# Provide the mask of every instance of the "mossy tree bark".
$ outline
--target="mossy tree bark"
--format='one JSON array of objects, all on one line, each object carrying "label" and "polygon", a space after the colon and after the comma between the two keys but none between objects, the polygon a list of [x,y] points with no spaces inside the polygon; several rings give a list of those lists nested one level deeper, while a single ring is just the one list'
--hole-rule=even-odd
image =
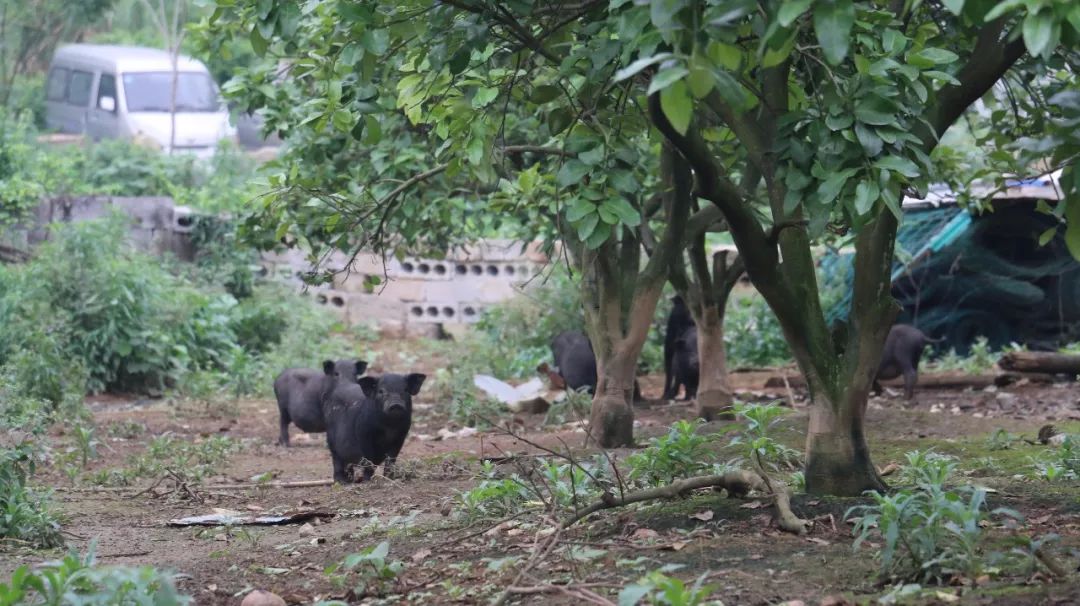
[{"label": "mossy tree bark", "polygon": [[[671,146],[665,143],[661,155],[661,196],[671,200],[664,204],[664,232],[643,267],[641,231],[624,228],[594,251],[576,239],[569,247],[572,260],[582,274],[582,290],[587,332],[596,355],[598,382],[591,409],[589,431],[590,441],[604,448],[623,447],[633,445],[633,402],[637,362],[648,335],[652,319],[673,258],[681,250],[689,214],[692,179],[688,168]],[[646,216],[641,228],[648,230]]]}]

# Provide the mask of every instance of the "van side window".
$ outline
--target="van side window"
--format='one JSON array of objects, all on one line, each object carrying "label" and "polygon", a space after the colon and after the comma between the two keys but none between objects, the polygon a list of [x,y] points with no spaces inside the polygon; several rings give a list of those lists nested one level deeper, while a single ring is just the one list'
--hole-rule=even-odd
[{"label": "van side window", "polygon": [[90,99],[90,95],[93,76],[90,72],[76,71],[72,71],[67,93],[67,103],[82,107],[88,106]]},{"label": "van side window", "polygon": [[[115,76],[103,73],[100,77],[97,99],[97,106],[101,108],[101,99],[104,97],[112,97],[115,103],[117,100]],[[113,111],[115,112],[115,106]]]},{"label": "van side window", "polygon": [[69,70],[65,68],[55,67],[50,72],[47,84],[47,99],[50,101],[62,101],[66,98],[67,83],[69,75]]}]

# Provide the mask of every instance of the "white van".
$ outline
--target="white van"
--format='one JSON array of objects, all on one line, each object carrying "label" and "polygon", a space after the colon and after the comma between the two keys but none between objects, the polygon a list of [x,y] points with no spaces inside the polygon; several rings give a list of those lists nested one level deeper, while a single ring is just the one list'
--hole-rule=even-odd
[{"label": "white van", "polygon": [[[46,122],[49,127],[66,133],[83,134],[94,140],[124,138],[147,141],[165,151],[169,151],[172,120],[170,115],[173,72],[171,57],[166,51],[140,47],[82,44],[72,44],[58,48],[51,64],[46,84]],[[229,122],[229,113],[209,72],[202,62],[180,55],[177,65],[175,130],[175,151],[207,156],[213,154],[220,139],[236,139],[236,130]]]}]

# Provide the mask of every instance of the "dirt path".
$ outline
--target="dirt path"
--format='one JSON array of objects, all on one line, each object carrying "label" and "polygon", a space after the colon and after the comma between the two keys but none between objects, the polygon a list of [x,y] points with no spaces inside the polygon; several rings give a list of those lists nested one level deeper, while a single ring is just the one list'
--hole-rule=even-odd
[{"label": "dirt path", "polygon": [[[323,572],[327,565],[384,539],[391,541],[391,556],[407,564],[395,588],[415,604],[484,603],[510,580],[506,571],[499,572],[499,558],[527,556],[538,527],[504,525],[486,534],[483,522],[467,527],[454,519],[453,497],[475,485],[476,457],[533,451],[527,444],[488,432],[442,440],[430,439],[448,425],[442,404],[419,399],[416,422],[401,458],[413,463],[411,476],[400,481],[383,480],[352,487],[270,488],[210,493],[193,484],[191,494],[164,488],[132,498],[128,494],[60,491],[54,497],[65,516],[71,546],[84,550],[93,539],[102,563],[151,564],[181,572],[181,586],[201,604],[234,604],[251,588],[269,588],[296,604],[343,593]],[[768,509],[747,509],[742,502],[705,495],[639,511],[603,514],[580,526],[571,539],[592,558],[566,557],[536,572],[546,579],[586,579],[599,589],[631,583],[645,571],[667,564],[683,564],[692,577],[706,572],[726,604],[766,604],[801,598],[809,603],[830,594],[873,592],[874,561],[865,554],[852,554],[850,528],[839,521],[850,502],[797,497],[796,506],[803,517],[832,516],[837,528],[823,521],[809,538],[786,535],[770,526]],[[245,446],[203,485],[244,482],[268,472],[279,482],[330,478],[331,466],[322,436],[295,433],[293,448],[276,447],[276,406],[269,400],[240,401],[236,417],[214,416],[196,408],[177,408],[162,402],[139,404],[115,399],[99,399],[90,403],[102,446],[84,475],[127,466],[161,435],[197,443],[221,435]],[[872,400],[867,425],[875,459],[880,466],[913,448],[929,446],[970,459],[996,428],[1032,436],[1043,422],[1080,418],[1080,390],[1076,386],[1023,386],[992,391],[920,391],[920,403],[911,406],[893,397]],[[1046,502],[1044,491],[1029,481],[983,478],[1007,487],[1016,498],[1008,503],[1075,544],[1080,525],[1080,488]],[[164,526],[169,519],[211,513],[215,508],[264,513],[302,507],[330,511],[336,516],[314,527],[176,528]],[[691,412],[686,403],[655,405],[636,411],[642,442]],[[581,446],[584,434],[574,426],[555,431],[538,429],[539,416],[517,418],[529,439],[553,448]],[[1047,603],[1080,590],[1080,584],[1038,586],[1007,603]],[[762,390],[766,373],[737,375],[738,388],[746,398],[787,398],[786,390]],[[806,421],[805,410],[795,409],[778,434],[793,447],[800,447]],[[46,560],[40,553],[0,558],[0,572],[7,575],[18,563]],[[42,484],[63,487],[71,483],[55,466],[37,478]],[[522,603],[576,603],[576,599],[553,594],[525,596]],[[662,376],[643,380],[644,393],[659,393]],[[1038,447],[1018,445],[1011,459],[1020,460],[1024,448],[1036,455]],[[71,442],[59,425],[54,432],[54,444]],[[145,477],[134,484],[147,488],[153,480]]]}]

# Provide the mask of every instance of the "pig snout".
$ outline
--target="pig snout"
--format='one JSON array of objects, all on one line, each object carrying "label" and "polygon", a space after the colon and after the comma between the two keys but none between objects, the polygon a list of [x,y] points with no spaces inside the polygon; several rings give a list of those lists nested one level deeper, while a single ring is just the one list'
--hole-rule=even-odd
[{"label": "pig snout", "polygon": [[384,413],[390,416],[403,416],[407,411],[407,407],[403,398],[390,397],[385,400],[383,404]]}]

